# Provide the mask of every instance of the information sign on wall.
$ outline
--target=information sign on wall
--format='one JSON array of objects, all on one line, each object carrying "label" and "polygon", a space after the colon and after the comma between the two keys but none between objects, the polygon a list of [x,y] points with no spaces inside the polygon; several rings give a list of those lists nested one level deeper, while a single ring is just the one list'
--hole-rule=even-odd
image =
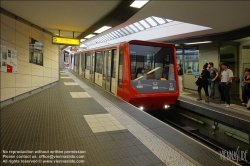
[{"label": "information sign on wall", "polygon": [[3,45],[1,45],[1,50],[0,65],[1,71],[6,72],[12,73],[16,73],[17,71],[17,60],[18,62],[17,58],[18,54],[17,55],[17,50],[7,47]]}]

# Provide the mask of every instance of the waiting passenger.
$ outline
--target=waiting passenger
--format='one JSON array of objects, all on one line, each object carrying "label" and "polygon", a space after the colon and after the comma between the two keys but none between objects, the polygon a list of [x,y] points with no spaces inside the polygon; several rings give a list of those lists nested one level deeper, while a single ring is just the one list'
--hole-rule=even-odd
[{"label": "waiting passenger", "polygon": [[208,79],[209,83],[208,81],[210,88],[210,96],[213,100],[214,99],[215,91],[215,82],[217,78],[219,75],[217,69],[215,68],[214,67],[212,62],[209,62],[208,65],[208,70],[210,73],[210,78]]},{"label": "waiting passenger", "polygon": [[223,91],[225,100],[225,107],[230,107],[230,97],[229,92],[231,87],[231,83],[233,78],[233,74],[232,70],[227,67],[229,66],[228,63],[224,63],[226,62],[222,63],[222,68],[223,70],[221,80],[221,87]]},{"label": "waiting passenger", "polygon": [[[245,69],[245,75],[246,75],[243,82],[247,85],[244,86],[244,88],[243,103],[241,104],[245,105],[247,104],[250,98],[250,69],[249,68]],[[250,107],[246,108],[250,110]]]},{"label": "waiting passenger", "polygon": [[186,72],[187,73],[193,73],[193,72],[190,66],[188,66],[188,68]]},{"label": "waiting passenger", "polygon": [[219,83],[218,87],[220,94],[221,100],[219,101],[225,102],[225,99],[221,84],[221,79],[223,70],[222,67],[223,62],[220,62],[219,67],[220,65],[219,78],[218,76]]},{"label": "waiting passenger", "polygon": [[182,84],[183,80],[183,69],[181,68],[181,64],[179,64],[177,65],[178,75],[179,89],[181,93],[183,90],[183,82]]},{"label": "waiting passenger", "polygon": [[241,101],[243,101],[244,95],[244,91],[246,83],[244,83],[244,81],[246,74],[245,73],[246,69],[249,69],[247,68],[246,68],[243,73],[242,72],[240,83],[241,81],[241,93],[242,91]]},{"label": "waiting passenger", "polygon": [[208,86],[208,78],[210,78],[210,74],[208,70],[207,71],[208,65],[208,63],[204,64],[202,72],[200,76],[201,77],[201,81],[199,85],[198,86],[198,94],[199,98],[197,99],[198,101],[202,100],[201,93],[201,89],[203,88],[205,92],[206,96],[206,98],[205,102],[209,103],[209,99]]}]

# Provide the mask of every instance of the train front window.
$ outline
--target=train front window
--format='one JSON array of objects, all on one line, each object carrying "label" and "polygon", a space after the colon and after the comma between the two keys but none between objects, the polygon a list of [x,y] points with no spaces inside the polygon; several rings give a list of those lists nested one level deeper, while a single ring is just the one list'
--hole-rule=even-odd
[{"label": "train front window", "polygon": [[131,85],[140,93],[158,93],[175,92],[177,91],[176,84],[175,71],[174,58],[177,58],[174,54],[174,49],[175,48],[171,47],[148,46],[135,44],[130,44],[130,63]]},{"label": "train front window", "polygon": [[159,47],[149,46],[130,44],[130,61],[131,63],[130,68],[131,76],[131,80],[142,80],[140,79],[149,80],[175,80],[174,71],[174,63],[173,48],[169,48]]}]

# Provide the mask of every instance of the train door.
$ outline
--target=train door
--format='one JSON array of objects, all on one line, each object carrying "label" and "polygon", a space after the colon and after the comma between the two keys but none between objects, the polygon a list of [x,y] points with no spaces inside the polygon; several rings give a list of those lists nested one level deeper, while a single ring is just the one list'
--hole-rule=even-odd
[{"label": "train door", "polygon": [[76,65],[76,73],[79,74],[79,54],[76,54],[75,58],[77,59],[75,59]]},{"label": "train door", "polygon": [[94,73],[95,71],[94,78],[95,76],[94,81],[97,85],[102,86],[102,82],[103,78],[102,79],[103,69],[103,52],[101,51],[97,51],[99,52],[95,52],[95,69]]},{"label": "train door", "polygon": [[106,84],[107,70],[107,52],[109,51],[104,51],[103,54],[103,76],[102,85],[103,89],[106,89]]},{"label": "train door", "polygon": [[107,60],[107,66],[106,70],[107,72],[106,87],[105,89],[108,91],[111,91],[111,50],[108,50],[107,53],[107,58],[106,56]]},{"label": "train door", "polygon": [[90,53],[91,55],[91,60],[90,63],[91,61],[90,68],[90,81],[93,82],[94,82],[95,76],[95,52]]},{"label": "train door", "polygon": [[81,68],[82,72],[81,76],[84,77],[85,77],[85,53],[81,53]]},{"label": "train door", "polygon": [[116,77],[117,71],[116,71],[117,69],[117,61],[118,63],[117,58],[117,50],[115,49],[112,50],[111,66],[111,92],[114,94],[116,94],[117,90],[117,75]]},{"label": "train door", "polygon": [[89,53],[85,53],[85,78],[90,80],[90,76],[91,62],[91,53],[87,52]]},{"label": "train door", "polygon": [[78,68],[79,72],[78,73],[81,77],[82,73],[82,66],[81,68],[82,65],[82,61],[81,63],[82,59],[81,61],[82,57],[80,52],[79,54],[79,66]]},{"label": "train door", "polygon": [[118,81],[117,94],[118,96],[122,97],[124,96],[123,85],[124,87],[123,82],[124,66],[124,48],[120,48],[119,53],[118,69]]}]

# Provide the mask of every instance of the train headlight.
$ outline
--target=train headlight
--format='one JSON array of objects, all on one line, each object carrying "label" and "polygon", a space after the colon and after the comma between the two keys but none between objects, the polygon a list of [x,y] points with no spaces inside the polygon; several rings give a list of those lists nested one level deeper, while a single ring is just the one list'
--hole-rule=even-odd
[{"label": "train headlight", "polygon": [[164,105],[165,110],[166,109],[170,108],[170,105]]},{"label": "train headlight", "polygon": [[138,108],[143,111],[145,109],[143,108],[145,107],[141,106]]}]

